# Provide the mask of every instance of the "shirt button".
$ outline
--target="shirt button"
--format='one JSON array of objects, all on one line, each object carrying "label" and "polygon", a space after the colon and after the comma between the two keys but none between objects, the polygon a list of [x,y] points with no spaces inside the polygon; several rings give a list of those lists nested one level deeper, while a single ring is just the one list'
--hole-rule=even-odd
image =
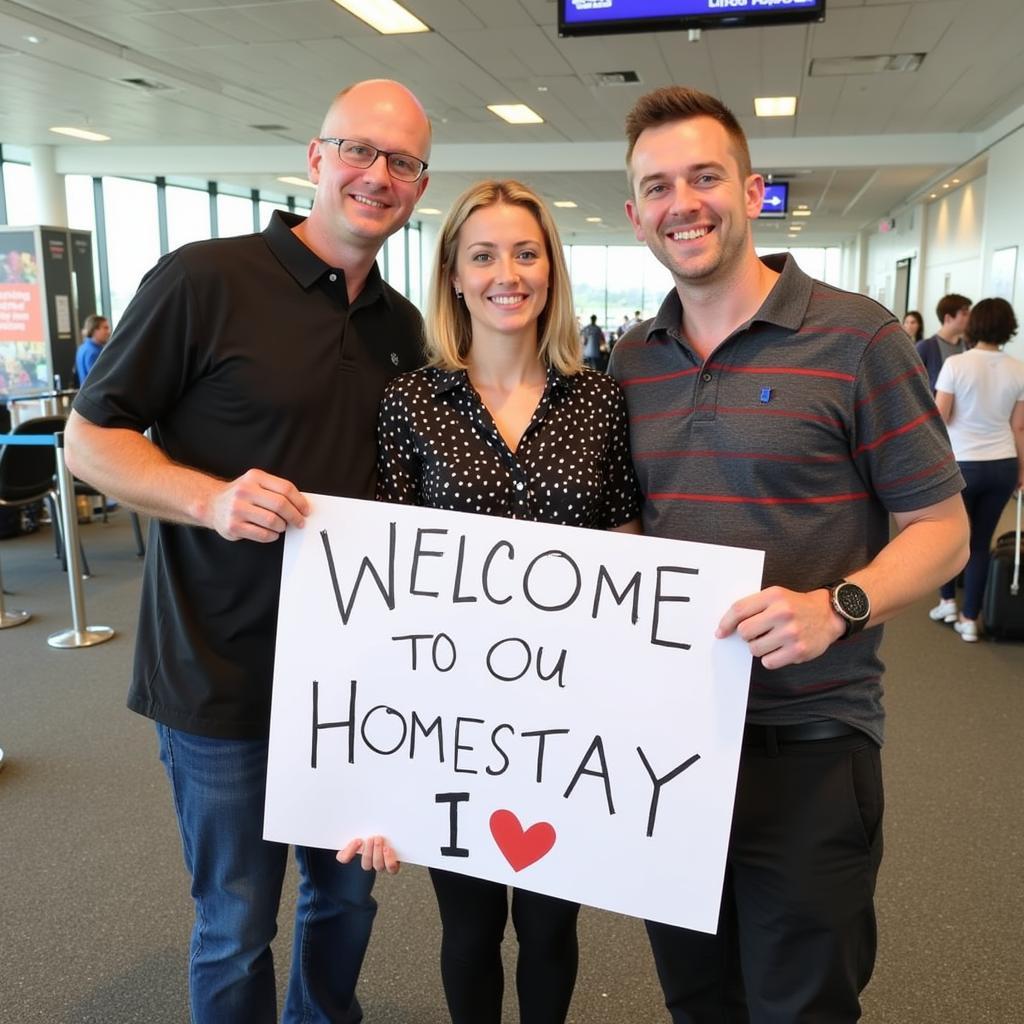
[{"label": "shirt button", "polygon": [[332,283],[337,281],[337,275],[336,273],[332,273],[329,275],[329,279]]},{"label": "shirt button", "polygon": [[702,380],[705,382],[710,382],[712,379],[712,374],[708,372],[704,372],[702,375]]}]

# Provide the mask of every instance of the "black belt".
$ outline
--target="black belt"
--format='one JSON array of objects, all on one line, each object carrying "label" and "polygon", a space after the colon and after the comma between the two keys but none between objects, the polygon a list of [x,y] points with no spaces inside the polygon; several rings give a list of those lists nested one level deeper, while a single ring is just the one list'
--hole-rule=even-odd
[{"label": "black belt", "polygon": [[862,733],[857,728],[837,720],[825,720],[813,722],[776,726],[747,723],[744,728],[743,747],[762,747],[776,750],[779,744],[818,741]]}]

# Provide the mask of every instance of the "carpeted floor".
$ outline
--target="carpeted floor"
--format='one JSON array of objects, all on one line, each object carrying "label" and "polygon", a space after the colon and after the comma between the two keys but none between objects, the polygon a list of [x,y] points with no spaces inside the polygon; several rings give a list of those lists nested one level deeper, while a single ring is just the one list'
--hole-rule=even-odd
[{"label": "carpeted floor", "polygon": [[[29,624],[0,632],[0,746],[7,752],[0,789],[0,1021],[22,1024],[177,1024],[187,1019],[185,964],[191,908],[168,791],[156,754],[152,725],[124,709],[140,571],[126,513],[119,511],[108,524],[92,523],[81,529],[94,575],[85,585],[87,624],[108,624],[117,631],[113,641],[91,649],[60,651],[46,645],[48,634],[71,626],[67,581],[54,559],[49,530],[0,543],[7,607],[33,611]],[[1024,1019],[1024,748],[1024,644],[964,644],[948,629],[926,621],[929,600],[886,629],[888,708],[886,854],[879,887],[880,951],[874,979],[864,995],[865,1020],[874,1024],[1007,1024]],[[367,1024],[439,1024],[446,1019],[436,963],[439,925],[426,872],[409,866],[377,884],[380,910],[360,988]],[[642,926],[636,920],[585,909],[581,918],[581,972],[569,1020],[581,1024],[666,1021]],[[279,978],[286,971],[291,930],[286,906],[277,947]],[[510,988],[505,1020],[517,1020]]]}]

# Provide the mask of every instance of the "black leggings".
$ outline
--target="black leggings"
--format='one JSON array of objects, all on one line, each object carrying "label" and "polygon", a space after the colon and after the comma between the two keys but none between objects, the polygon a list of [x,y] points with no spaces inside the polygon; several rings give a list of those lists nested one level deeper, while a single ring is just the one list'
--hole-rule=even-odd
[{"label": "black leggings", "polygon": [[[429,869],[442,921],[441,971],[444,989],[453,1024],[500,1024],[504,979],[500,949],[508,914],[508,891],[505,885],[433,868]],[[552,897],[512,888],[512,918],[519,945],[516,979],[521,1024],[563,1024],[568,1011],[577,974],[578,952],[576,925],[580,905]]]}]

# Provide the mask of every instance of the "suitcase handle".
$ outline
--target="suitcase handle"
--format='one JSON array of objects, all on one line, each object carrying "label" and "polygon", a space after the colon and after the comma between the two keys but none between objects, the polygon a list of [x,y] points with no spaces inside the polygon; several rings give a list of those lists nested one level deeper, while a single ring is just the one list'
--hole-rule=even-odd
[{"label": "suitcase handle", "polygon": [[1024,494],[1019,487],[1017,491],[1016,516],[1016,539],[1014,559],[1014,570],[1011,585],[1011,596],[1017,596],[1019,592],[1020,560],[1021,536],[1022,514],[1022,501]]}]

